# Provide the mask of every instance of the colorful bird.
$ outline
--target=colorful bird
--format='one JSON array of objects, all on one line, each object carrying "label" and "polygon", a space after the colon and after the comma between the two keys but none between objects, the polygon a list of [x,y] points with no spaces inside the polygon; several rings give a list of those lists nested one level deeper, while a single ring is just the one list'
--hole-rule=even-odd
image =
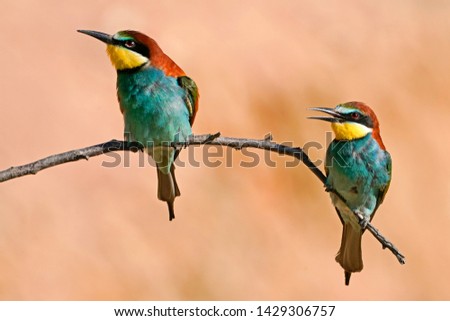
[{"label": "colorful bird", "polygon": [[180,193],[175,177],[174,168],[174,162],[180,151],[168,145],[172,142],[184,142],[192,133],[191,129],[198,107],[199,92],[195,82],[185,74],[183,70],[163,52],[155,40],[137,31],[127,30],[118,32],[112,36],[101,32],[86,30],[78,30],[78,32],[91,36],[107,44],[106,50],[113,65],[117,71],[117,94],[121,111],[124,118],[124,135],[126,140],[139,142],[145,146],[145,150],[155,161],[157,165],[158,189],[158,198],[168,203],[169,220],[175,219],[174,200]]},{"label": "colorful bird", "polygon": [[[310,108],[314,110],[323,112],[331,116],[308,117],[330,122],[335,138],[327,149],[325,168],[327,178],[326,185],[327,191],[335,191],[346,201],[347,205],[337,196],[331,192],[332,203],[335,207],[343,226],[341,245],[335,260],[341,265],[345,272],[345,284],[349,285],[351,273],[360,272],[363,268],[362,251],[361,247],[362,235],[368,222],[370,222],[379,206],[383,201],[391,180],[391,156],[386,150],[381,138],[379,128],[379,123],[375,114],[370,107],[360,102],[348,102],[332,108]],[[361,225],[354,213],[362,215],[363,219]]]}]

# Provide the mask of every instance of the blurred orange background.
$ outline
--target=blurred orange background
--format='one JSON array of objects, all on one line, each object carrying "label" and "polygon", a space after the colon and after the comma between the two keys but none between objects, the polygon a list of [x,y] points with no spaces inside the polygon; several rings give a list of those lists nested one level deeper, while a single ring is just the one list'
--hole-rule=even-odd
[{"label": "blurred orange background", "polygon": [[[450,186],[448,161],[450,125],[450,1],[319,1],[309,0],[261,1],[41,1],[37,2],[5,0],[0,11],[2,76],[0,80],[1,122],[0,169],[22,164],[56,153],[122,138],[123,124],[115,94],[115,73],[100,42],[77,33],[75,29],[91,29],[111,33],[124,29],[137,29],[151,36],[197,82],[201,93],[200,108],[193,131],[198,134],[221,132],[223,136],[260,138],[271,132],[275,140],[301,146],[314,140],[325,146],[329,124],[308,120],[310,106],[331,106],[356,99],[371,105],[380,119],[382,137],[393,158],[393,180],[388,195],[372,223],[407,256],[404,267],[367,232],[363,240],[364,271],[353,275],[350,286],[345,288],[343,271],[334,259],[340,243],[341,225],[321,184],[302,163],[293,168],[284,168],[289,158],[272,154],[276,167],[261,164],[252,169],[239,167],[240,160],[247,159],[238,151],[232,151],[232,167],[187,166],[176,170],[182,196],[175,201],[177,219],[169,223],[166,205],[156,199],[156,172],[152,167],[138,167],[139,154],[130,155],[130,167],[107,168],[101,163],[112,159],[105,155],[52,168],[36,174],[0,184],[0,300],[446,300],[450,299]],[[310,154],[313,159],[323,159],[325,147]],[[196,147],[193,153],[199,161],[203,151]]]}]

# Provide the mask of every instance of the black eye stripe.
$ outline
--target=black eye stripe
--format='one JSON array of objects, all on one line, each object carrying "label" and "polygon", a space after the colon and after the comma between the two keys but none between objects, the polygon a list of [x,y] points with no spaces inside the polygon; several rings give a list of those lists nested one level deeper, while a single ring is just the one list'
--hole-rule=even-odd
[{"label": "black eye stripe", "polygon": [[130,49],[135,47],[136,45],[136,43],[132,40],[127,40],[124,42],[124,46]]},{"label": "black eye stripe", "polygon": [[355,120],[359,119],[360,118],[360,114],[356,112],[352,112],[350,115],[351,118]]},{"label": "black eye stripe", "polygon": [[113,37],[112,44],[114,45],[123,47],[138,53],[144,56],[145,57],[150,58],[150,53],[148,47],[141,43],[137,41],[130,39],[125,40],[115,39]]},{"label": "black eye stripe", "polygon": [[346,119],[353,122],[359,123],[366,126],[370,128],[373,128],[373,123],[371,118],[366,115],[361,114],[357,112],[351,112],[345,116]]}]

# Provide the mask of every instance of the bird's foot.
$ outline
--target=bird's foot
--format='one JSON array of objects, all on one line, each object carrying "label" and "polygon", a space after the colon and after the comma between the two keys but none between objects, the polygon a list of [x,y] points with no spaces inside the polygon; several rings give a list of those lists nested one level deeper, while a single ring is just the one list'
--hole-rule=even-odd
[{"label": "bird's foot", "polygon": [[135,141],[126,141],[126,142],[128,145],[130,151],[133,152],[139,152],[137,151],[143,152],[144,150],[144,145],[139,142]]},{"label": "bird's foot", "polygon": [[356,212],[359,218],[359,224],[362,230],[365,230],[370,221],[370,219],[366,217],[366,216],[359,212]]},{"label": "bird's foot", "polygon": [[326,192],[330,193],[334,192],[334,190],[332,186],[330,184],[326,183],[325,182],[324,187]]}]

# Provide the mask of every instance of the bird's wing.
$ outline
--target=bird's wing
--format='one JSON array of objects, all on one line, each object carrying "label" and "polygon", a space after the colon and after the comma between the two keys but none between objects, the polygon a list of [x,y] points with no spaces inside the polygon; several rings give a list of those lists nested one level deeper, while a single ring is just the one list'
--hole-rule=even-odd
[{"label": "bird's wing", "polygon": [[392,168],[392,162],[390,154],[386,151],[385,150],[386,158],[386,169],[388,173],[389,178],[386,184],[383,188],[380,189],[379,194],[377,200],[377,208],[382,203],[387,192],[389,188],[391,180]]},{"label": "bird's wing", "polygon": [[[179,76],[177,79],[178,85],[186,91],[185,101],[187,109],[188,109],[190,126],[192,126],[198,109],[198,103],[199,95],[198,88],[196,84],[192,79],[187,76]],[[174,159],[176,159],[181,151],[179,149],[175,151]]]},{"label": "bird's wing", "polygon": [[188,109],[189,115],[189,120],[192,127],[198,108],[198,103],[199,95],[198,88],[195,82],[190,78],[186,76],[180,76],[177,80],[179,85],[185,90],[187,94],[185,99],[186,105]]},{"label": "bird's wing", "polygon": [[382,203],[389,188],[391,180],[392,166],[392,162],[390,154],[386,151],[385,150],[386,156],[386,169],[389,177],[386,184],[381,188],[379,189],[377,197],[377,201],[376,206],[371,216],[370,220],[372,220],[378,208],[381,204]]}]

